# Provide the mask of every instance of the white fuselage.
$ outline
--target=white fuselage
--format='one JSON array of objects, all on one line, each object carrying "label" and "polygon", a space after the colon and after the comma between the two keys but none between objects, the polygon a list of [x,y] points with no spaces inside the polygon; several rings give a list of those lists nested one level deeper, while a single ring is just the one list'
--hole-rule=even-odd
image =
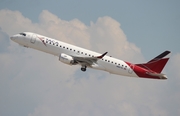
[{"label": "white fuselage", "polygon": [[[26,31],[26,36],[22,36],[16,35],[12,36],[11,39],[16,42],[25,47],[28,47],[45,52],[59,57],[59,55],[63,53],[71,56],[86,57],[93,57],[101,55],[100,53],[95,52],[82,48],[69,44],[63,42],[47,37],[38,34],[27,32]],[[106,71],[113,74],[122,75],[124,76],[139,77],[134,73],[133,68],[134,67],[131,67],[125,62],[121,60],[109,56],[105,56],[101,59],[97,60],[97,63],[92,66],[89,67],[92,68],[93,68]]]}]

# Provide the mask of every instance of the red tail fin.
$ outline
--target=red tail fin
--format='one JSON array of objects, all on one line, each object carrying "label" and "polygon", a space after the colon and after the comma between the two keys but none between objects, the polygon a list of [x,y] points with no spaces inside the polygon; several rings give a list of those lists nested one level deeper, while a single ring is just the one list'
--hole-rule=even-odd
[{"label": "red tail fin", "polygon": [[146,69],[154,71],[158,73],[162,73],[161,72],[166,64],[168,62],[169,58],[162,58],[166,56],[170,53],[170,51],[166,51],[164,52],[153,59],[148,62],[149,63],[141,64],[136,64],[136,65]]}]

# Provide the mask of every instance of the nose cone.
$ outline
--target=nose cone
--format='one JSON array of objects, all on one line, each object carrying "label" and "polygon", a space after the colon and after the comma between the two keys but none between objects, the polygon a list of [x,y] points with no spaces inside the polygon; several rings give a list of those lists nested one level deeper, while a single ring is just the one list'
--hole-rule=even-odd
[{"label": "nose cone", "polygon": [[14,35],[10,37],[11,40],[15,42],[17,40],[18,36],[16,35]]}]

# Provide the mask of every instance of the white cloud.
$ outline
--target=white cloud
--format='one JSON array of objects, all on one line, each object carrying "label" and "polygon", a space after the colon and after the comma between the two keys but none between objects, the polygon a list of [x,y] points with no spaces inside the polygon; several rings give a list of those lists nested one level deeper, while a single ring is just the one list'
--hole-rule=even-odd
[{"label": "white cloud", "polygon": [[[91,22],[90,26],[87,26],[76,18],[70,21],[61,20],[60,18],[46,10],[45,10],[40,14],[38,23],[34,23],[29,19],[25,18],[20,12],[8,10],[0,10],[0,25],[1,29],[0,38],[1,36],[0,42],[5,43],[6,46],[0,46],[1,48],[5,49],[5,53],[0,51],[0,72],[1,76],[0,81],[0,93],[3,93],[0,99],[0,115],[27,115],[31,116],[68,115],[96,115],[101,116],[108,115],[143,115],[169,115],[173,112],[176,116],[180,111],[174,110],[180,103],[176,101],[178,100],[179,96],[178,88],[179,84],[179,78],[176,78],[176,82],[170,80],[166,81],[162,81],[141,79],[136,79],[112,75],[105,72],[88,69],[86,73],[81,72],[79,66],[69,66],[59,62],[57,57],[31,49],[27,49],[19,46],[15,43],[9,40],[8,36],[17,33],[25,31],[30,31],[42,34],[66,42],[93,50],[102,53],[108,50],[110,55],[131,61],[139,62],[144,60],[140,49],[135,44],[128,42],[128,41],[123,31],[120,27],[120,23],[108,16],[98,18],[97,22]],[[179,66],[177,62],[180,62],[178,54],[171,59],[174,59],[168,64],[169,76],[180,76],[179,71]],[[173,96],[169,97],[169,91]],[[174,69],[172,74],[170,69]],[[172,90],[176,87],[176,90]]]},{"label": "white cloud", "polygon": [[[94,24],[92,21],[88,30],[89,30],[91,38],[92,38],[90,41],[93,46],[92,50],[98,50],[102,52],[108,48],[109,51],[111,55],[112,55],[115,57],[121,57],[121,59],[125,59],[129,61],[136,61],[143,60],[142,57],[140,49],[137,47],[132,43],[128,42],[125,35],[123,31],[120,27],[120,23],[110,17],[101,17],[103,18],[98,18],[97,22]],[[133,58],[135,56],[138,58]]]}]

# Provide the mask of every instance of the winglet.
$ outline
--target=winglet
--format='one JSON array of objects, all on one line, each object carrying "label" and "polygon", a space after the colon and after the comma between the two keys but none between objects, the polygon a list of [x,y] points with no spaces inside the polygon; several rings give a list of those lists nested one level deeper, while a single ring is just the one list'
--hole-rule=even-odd
[{"label": "winglet", "polygon": [[100,56],[97,56],[97,58],[101,59],[102,58],[109,52],[106,52]]}]

